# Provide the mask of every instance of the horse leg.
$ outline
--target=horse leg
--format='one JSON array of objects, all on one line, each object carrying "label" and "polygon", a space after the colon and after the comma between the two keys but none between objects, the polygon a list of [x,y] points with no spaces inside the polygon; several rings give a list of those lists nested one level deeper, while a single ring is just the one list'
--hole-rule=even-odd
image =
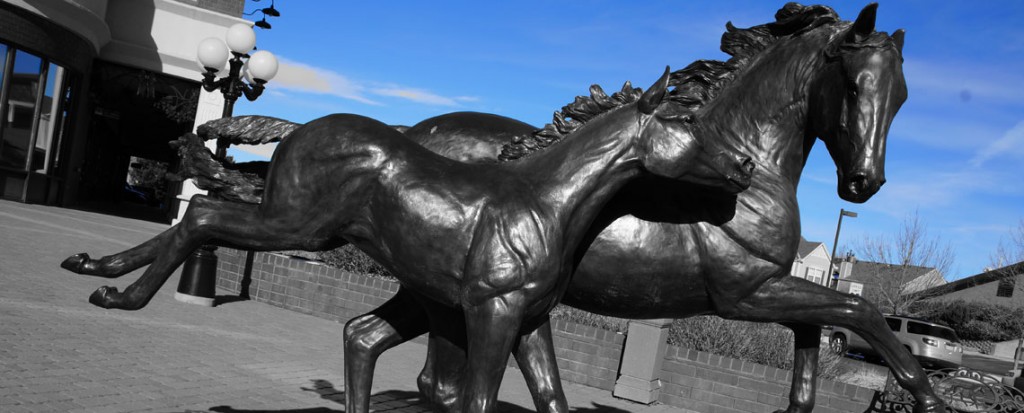
[{"label": "horse leg", "polygon": [[331,217],[315,215],[312,220],[308,214],[296,212],[280,214],[270,217],[263,216],[257,205],[236,203],[197,195],[192,201],[182,221],[158,237],[160,243],[155,248],[159,253],[141,277],[125,289],[123,293],[112,287],[102,287],[90,296],[89,301],[99,307],[135,310],[144,307],[188,255],[202,244],[214,239],[230,240],[232,244],[242,248],[257,250],[292,249],[323,249],[336,240],[319,233]]},{"label": "horse leg", "polygon": [[466,329],[463,312],[426,299],[419,300],[430,316],[430,333],[428,343],[427,360],[423,369],[417,379],[417,383],[420,393],[435,406],[436,410],[446,413],[459,413],[462,407],[461,390],[462,377],[466,369],[467,352]]},{"label": "horse leg", "polygon": [[[848,328],[862,337],[886,359],[898,383],[912,394],[918,402],[914,409],[916,413],[944,412],[944,403],[936,395],[919,363],[891,332],[881,314],[872,304],[860,297],[841,293],[796,277],[782,276],[768,281],[748,296],[723,308],[719,304],[719,315],[725,318],[764,322],[797,323],[819,325],[838,325]],[[809,412],[810,406],[795,406],[792,411]],[[804,340],[811,340],[806,335]]]},{"label": "horse leg", "polygon": [[789,407],[785,410],[781,410],[776,413],[793,413],[810,412],[815,404],[817,369],[818,365],[821,330],[821,326],[799,323],[788,323],[783,324],[794,332],[794,349],[793,374],[789,399]]},{"label": "horse leg", "polygon": [[465,314],[468,344],[467,368],[464,376],[462,394],[464,407],[463,411],[469,413],[489,413],[495,411],[497,404],[497,395],[509,355],[516,341],[526,306],[526,301],[521,291],[514,291],[495,297],[486,299],[482,303],[465,307]]},{"label": "horse leg", "polygon": [[[538,412],[543,413],[568,413],[568,405],[561,384],[554,351],[549,319],[545,317],[543,323],[536,329],[519,337],[513,349],[513,354],[524,376]],[[457,412],[459,407],[458,388],[459,380],[466,363],[465,347],[446,339],[438,328],[434,327],[428,344],[427,363],[418,380],[420,392],[445,413]]]},{"label": "horse leg", "polygon": [[347,322],[344,328],[344,345],[346,412],[369,412],[370,396],[375,365],[380,354],[388,349],[427,332],[428,320],[426,315],[408,292],[400,288],[396,295],[378,308],[367,314],[356,317]]},{"label": "horse leg", "polygon": [[107,278],[115,278],[125,274],[150,263],[156,258],[160,251],[158,247],[172,237],[176,230],[174,226],[147,241],[128,250],[98,259],[93,259],[86,253],[81,253],[70,256],[61,263],[61,267],[78,274],[91,275]]},{"label": "horse leg", "polygon": [[543,413],[563,413],[568,412],[568,405],[562,388],[554,350],[550,323],[550,319],[545,315],[544,321],[539,327],[520,337],[513,352],[518,365],[524,376],[538,412]]}]

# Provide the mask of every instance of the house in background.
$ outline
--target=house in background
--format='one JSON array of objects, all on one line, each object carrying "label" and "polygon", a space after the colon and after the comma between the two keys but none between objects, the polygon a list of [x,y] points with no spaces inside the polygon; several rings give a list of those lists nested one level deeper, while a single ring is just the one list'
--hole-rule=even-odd
[{"label": "house in background", "polygon": [[848,253],[845,257],[835,258],[833,268],[832,287],[839,291],[859,296],[863,295],[864,283],[856,280],[850,277],[857,262],[856,258],[852,253]]},{"label": "house in background", "polygon": [[[838,284],[847,284],[850,289],[857,288],[861,290],[856,294],[874,298],[884,291],[891,294],[897,292],[901,294],[911,294],[946,284],[947,283],[943,276],[936,268],[916,266],[906,266],[857,260],[851,256],[840,260]],[[860,287],[854,287],[857,283]]]},{"label": "house in background", "polygon": [[953,301],[959,299],[1014,307],[1019,306],[1024,306],[1024,261],[1000,268],[989,270],[973,276],[967,277],[922,291],[921,294],[930,300]]},{"label": "house in background", "polygon": [[801,237],[796,258],[791,269],[791,275],[808,280],[820,285],[824,285],[825,274],[829,267],[830,255],[823,243],[807,241],[805,238]]}]

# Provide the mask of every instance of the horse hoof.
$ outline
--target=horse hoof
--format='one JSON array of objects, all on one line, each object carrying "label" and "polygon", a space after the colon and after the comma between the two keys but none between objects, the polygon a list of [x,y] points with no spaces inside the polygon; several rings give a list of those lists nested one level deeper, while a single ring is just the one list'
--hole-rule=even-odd
[{"label": "horse hoof", "polygon": [[107,309],[113,308],[115,307],[112,296],[117,296],[119,294],[116,287],[103,286],[90,295],[89,302],[94,305]]},{"label": "horse hoof", "polygon": [[79,274],[84,274],[84,269],[85,263],[91,259],[87,253],[80,253],[71,256],[64,260],[60,265],[63,268],[72,272]]}]

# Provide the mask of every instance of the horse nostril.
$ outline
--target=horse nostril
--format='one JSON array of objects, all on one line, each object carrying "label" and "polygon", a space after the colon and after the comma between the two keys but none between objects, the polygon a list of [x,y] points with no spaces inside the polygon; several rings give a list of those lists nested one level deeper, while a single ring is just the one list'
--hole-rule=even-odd
[{"label": "horse nostril", "polygon": [[752,174],[755,168],[755,164],[750,157],[741,157],[740,160],[740,166],[741,170],[745,172],[748,175]]},{"label": "horse nostril", "polygon": [[849,184],[849,188],[851,193],[856,194],[864,193],[867,189],[868,184],[868,180],[866,176],[862,174],[858,174],[850,178]]}]

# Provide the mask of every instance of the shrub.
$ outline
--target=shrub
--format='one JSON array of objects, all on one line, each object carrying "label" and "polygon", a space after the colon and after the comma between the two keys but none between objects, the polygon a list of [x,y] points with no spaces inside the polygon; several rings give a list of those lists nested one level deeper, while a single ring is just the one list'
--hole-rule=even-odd
[{"label": "shrub", "polygon": [[317,259],[328,265],[350,272],[390,279],[395,279],[388,271],[374,260],[350,244],[348,244],[336,249],[317,253]]},{"label": "shrub", "polygon": [[[728,321],[712,316],[699,316],[683,319],[675,320],[669,330],[668,340],[670,344],[783,369],[791,370],[793,362],[793,335],[790,329],[774,324]],[[616,332],[627,332],[628,320],[594,314],[570,307],[559,305],[550,313],[553,319],[563,319],[580,324],[597,327]],[[827,346],[823,346],[819,354],[818,374],[820,378],[832,380],[838,378],[840,357],[828,350]]]},{"label": "shrub", "polygon": [[[669,343],[697,350],[757,363],[782,369],[793,370],[793,334],[791,330],[782,326],[775,324],[725,320],[714,316],[698,316],[684,319],[675,320],[669,332]],[[828,346],[821,346],[819,353],[818,377],[825,379],[834,380],[838,375],[840,357],[829,351]]]},{"label": "shrub", "polygon": [[560,319],[573,322],[578,324],[596,327],[614,332],[625,333],[628,329],[628,320],[619,318],[600,315],[559,304],[550,313],[551,319]]}]

